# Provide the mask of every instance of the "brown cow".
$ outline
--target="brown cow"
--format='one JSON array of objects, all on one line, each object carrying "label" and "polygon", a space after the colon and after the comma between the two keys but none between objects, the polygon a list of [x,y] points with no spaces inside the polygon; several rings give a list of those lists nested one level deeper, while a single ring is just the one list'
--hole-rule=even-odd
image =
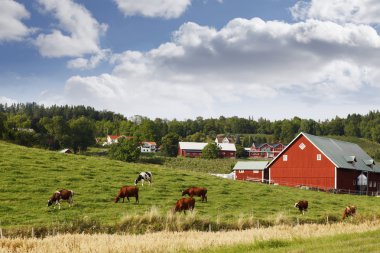
[{"label": "brown cow", "polygon": [[56,205],[58,205],[60,210],[61,208],[60,201],[61,199],[67,201],[67,203],[68,201],[70,208],[73,203],[73,201],[74,191],[70,190],[62,189],[60,190],[55,192],[52,196],[48,201],[48,207],[55,203],[54,210]]},{"label": "brown cow", "polygon": [[299,209],[299,210],[304,216],[304,212],[307,211],[308,207],[308,201],[306,200],[302,200],[298,201],[297,203],[295,203],[294,207]]},{"label": "brown cow", "polygon": [[356,209],[358,209],[354,206],[347,206],[344,211],[343,214],[342,220],[343,220],[347,217],[351,216],[351,217],[355,215],[356,213]]},{"label": "brown cow", "polygon": [[187,189],[183,191],[182,192],[182,196],[183,196],[187,194],[192,198],[193,196],[197,196],[201,197],[201,201],[206,201],[207,203],[207,190],[206,188],[196,187],[192,187]]},{"label": "brown cow", "polygon": [[125,186],[121,187],[114,201],[116,203],[118,202],[120,198],[122,198],[124,203],[125,196],[127,198],[128,202],[130,202],[129,197],[135,197],[136,199],[136,203],[140,203],[139,202],[138,194],[139,188],[135,186]]},{"label": "brown cow", "polygon": [[182,198],[178,200],[175,206],[174,211],[175,212],[179,212],[183,211],[185,214],[187,209],[188,210],[192,211],[194,209],[195,205],[195,200],[193,198],[189,197],[190,198]]}]

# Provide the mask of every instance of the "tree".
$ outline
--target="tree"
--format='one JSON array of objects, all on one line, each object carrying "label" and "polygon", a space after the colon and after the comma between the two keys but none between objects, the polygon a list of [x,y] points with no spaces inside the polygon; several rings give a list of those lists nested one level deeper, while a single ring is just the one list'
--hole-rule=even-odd
[{"label": "tree", "polygon": [[95,144],[95,125],[92,121],[87,118],[83,116],[81,118],[75,119],[69,121],[70,135],[70,145],[72,149],[73,149],[75,153],[79,151],[85,151],[91,145]]},{"label": "tree", "polygon": [[209,143],[203,148],[201,157],[207,159],[214,159],[219,158],[219,153],[220,147],[214,142],[210,142],[212,143]]},{"label": "tree", "polygon": [[242,158],[247,157],[247,153],[245,151],[244,147],[238,144],[234,145],[236,146],[236,157],[238,158]]},{"label": "tree", "polygon": [[177,156],[178,151],[178,147],[179,137],[177,134],[173,133],[169,133],[162,138],[162,147],[161,151],[167,156],[173,157]]},{"label": "tree", "polygon": [[140,146],[139,142],[137,138],[125,139],[127,138],[119,138],[118,143],[112,144],[109,150],[108,156],[112,159],[119,160],[127,162],[134,162],[138,160],[140,156],[141,152]]}]

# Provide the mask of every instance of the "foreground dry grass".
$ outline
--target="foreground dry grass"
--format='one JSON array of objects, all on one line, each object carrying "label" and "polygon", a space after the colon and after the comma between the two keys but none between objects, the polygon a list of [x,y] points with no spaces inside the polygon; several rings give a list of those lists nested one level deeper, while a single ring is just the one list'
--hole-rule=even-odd
[{"label": "foreground dry grass", "polygon": [[253,229],[239,231],[217,232],[199,232],[195,231],[185,232],[165,232],[151,233],[140,235],[116,235],[100,234],[96,235],[76,234],[68,234],[49,237],[42,239],[4,238],[0,240],[0,253],[16,252],[20,253],[27,252],[65,252],[69,253],[84,252],[110,252],[114,253],[119,252],[164,252],[199,251],[203,249],[211,248],[221,246],[230,246],[238,244],[246,244],[258,241],[262,241],[274,239],[290,239],[303,238],[303,239],[347,233],[354,233],[372,231],[380,228],[380,221],[376,221],[358,224],[344,223],[339,223],[328,225],[323,225],[311,224],[295,226],[294,227],[282,225],[267,228]]}]

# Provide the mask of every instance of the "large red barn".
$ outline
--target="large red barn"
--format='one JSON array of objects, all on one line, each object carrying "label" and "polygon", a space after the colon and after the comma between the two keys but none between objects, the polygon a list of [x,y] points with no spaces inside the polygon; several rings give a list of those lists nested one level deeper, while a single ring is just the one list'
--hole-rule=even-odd
[{"label": "large red barn", "polygon": [[300,133],[279,155],[268,164],[269,172],[269,182],[287,186],[306,186],[326,190],[332,190],[345,192],[360,191],[367,191],[372,194],[380,191],[380,167],[376,166],[374,160],[370,157],[356,144],[323,137],[316,136],[304,133]]}]

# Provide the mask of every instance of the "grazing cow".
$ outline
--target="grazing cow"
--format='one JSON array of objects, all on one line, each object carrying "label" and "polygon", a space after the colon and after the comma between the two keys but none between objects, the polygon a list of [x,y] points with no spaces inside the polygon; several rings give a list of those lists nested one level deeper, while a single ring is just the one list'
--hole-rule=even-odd
[{"label": "grazing cow", "polygon": [[122,198],[124,203],[125,196],[127,198],[128,202],[130,202],[129,197],[135,197],[136,199],[136,203],[139,203],[138,192],[139,191],[138,187],[132,186],[125,186],[121,187],[114,201],[116,203],[118,202],[120,198]]},{"label": "grazing cow", "polygon": [[175,212],[179,212],[183,211],[185,214],[187,209],[188,210],[192,211],[194,209],[195,205],[195,201],[194,199],[190,197],[191,198],[182,198],[178,200],[175,206],[174,211]]},{"label": "grazing cow", "polygon": [[68,201],[70,208],[73,203],[73,201],[74,191],[70,190],[62,189],[60,190],[55,192],[52,196],[48,201],[48,207],[55,203],[54,210],[56,205],[60,206],[59,207],[59,209],[61,209],[60,200]]},{"label": "grazing cow", "polygon": [[182,192],[182,196],[185,196],[187,194],[192,198],[193,196],[197,196],[201,197],[201,201],[206,201],[207,203],[207,190],[206,188],[196,187],[192,187],[187,189],[183,191]]},{"label": "grazing cow", "polygon": [[143,185],[144,180],[145,180],[149,182],[149,186],[152,182],[152,173],[150,172],[140,172],[138,176],[134,182],[135,185],[137,185],[140,180],[142,184],[143,187]]},{"label": "grazing cow", "polygon": [[356,207],[354,206],[347,206],[344,211],[343,214],[342,220],[343,220],[347,217],[351,216],[351,217],[355,215],[356,213]]},{"label": "grazing cow", "polygon": [[304,212],[307,211],[308,207],[308,201],[306,200],[302,200],[298,201],[297,203],[295,203],[294,207],[299,209],[299,210],[304,216]]}]

